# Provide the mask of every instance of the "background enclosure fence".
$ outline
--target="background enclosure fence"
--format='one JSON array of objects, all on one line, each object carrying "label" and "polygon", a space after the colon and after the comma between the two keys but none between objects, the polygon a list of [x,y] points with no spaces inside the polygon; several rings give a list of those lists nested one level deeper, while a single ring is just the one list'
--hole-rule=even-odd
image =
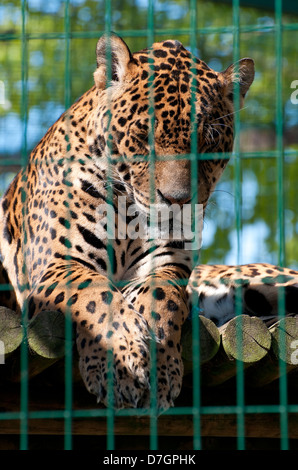
[{"label": "background enclosure fence", "polygon": [[[108,35],[113,31],[123,37],[133,52],[150,46],[153,42],[169,38],[178,39],[196,56],[218,71],[243,57],[253,57],[256,65],[256,77],[244,109],[235,113],[236,140],[229,164],[211,199],[204,227],[202,253],[193,252],[193,265],[200,263],[237,264],[253,262],[267,262],[298,269],[298,249],[297,243],[298,219],[296,187],[298,172],[298,108],[295,82],[298,78],[298,9],[296,2],[277,0],[250,1],[152,0],[56,0],[50,3],[40,0],[4,1],[0,7],[0,140],[1,194],[16,173],[26,163],[29,153],[49,127],[74,100],[93,85],[96,40],[104,33]],[[0,413],[0,434],[19,434],[21,450],[30,448],[30,434],[47,433],[47,426],[52,426],[50,434],[63,434],[63,448],[74,448],[74,437],[88,424],[95,434],[106,434],[106,449],[117,449],[117,435],[148,434],[147,448],[157,449],[163,446],[161,437],[171,433],[166,445],[170,448],[179,436],[188,436],[188,445],[195,449],[204,449],[206,436],[234,436],[233,446],[238,449],[246,449],[249,437],[256,437],[251,428],[259,426],[259,436],[277,438],[281,449],[297,448],[298,428],[298,402],[291,397],[297,392],[297,371],[293,370],[294,379],[289,386],[288,363],[279,355],[278,362],[277,395],[272,399],[260,392],[246,398],[247,377],[245,362],[236,358],[234,362],[233,401],[221,402],[211,394],[213,401],[205,400],[202,384],[200,335],[204,326],[195,314],[192,319],[190,361],[192,372],[187,380],[188,397],[158,418],[154,393],[148,410],[131,409],[117,410],[93,406],[79,407],[76,402],[73,379],[75,361],[70,317],[65,320],[64,356],[63,371],[63,407],[30,404],[35,390],[27,373],[29,365],[28,344],[31,332],[27,319],[27,312],[23,312],[22,319],[25,338],[21,336],[19,343],[20,358],[19,403],[12,404],[8,398],[10,387],[5,380],[4,365],[0,363],[1,398],[4,409]],[[192,139],[191,153],[187,156],[194,165],[201,158],[212,158],[212,154],[199,155],[196,148],[196,139]],[[279,314],[284,317],[284,300],[281,289]],[[151,135],[150,163],[154,165],[154,143]],[[242,316],[242,307],[239,301],[236,314]],[[214,395],[225,393],[219,384]],[[100,431],[95,427],[100,419],[103,424]],[[152,389],[156,386],[153,372]],[[130,440],[126,448],[134,448]]]}]

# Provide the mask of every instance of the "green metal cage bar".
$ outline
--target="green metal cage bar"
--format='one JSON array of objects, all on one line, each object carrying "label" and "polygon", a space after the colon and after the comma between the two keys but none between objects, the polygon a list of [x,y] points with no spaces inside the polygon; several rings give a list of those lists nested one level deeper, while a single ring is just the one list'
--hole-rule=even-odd
[{"label": "green metal cage bar", "polygon": [[[72,325],[70,308],[68,308],[65,317],[65,406],[64,429],[64,446],[65,450],[72,450],[72,398],[73,400],[72,391],[72,368],[73,364],[72,355]],[[64,101],[66,110],[70,107],[71,103],[70,91],[71,81],[70,50],[71,43],[70,36],[70,14],[69,10],[70,4],[69,0],[65,0],[64,15],[65,48],[65,69],[64,84],[65,92]],[[70,207],[68,213],[68,218],[70,221]],[[69,118],[67,115],[67,122],[69,128]],[[67,131],[67,136],[70,134]]]},{"label": "green metal cage bar", "polygon": [[[277,168],[278,172],[277,185],[277,199],[279,236],[279,262],[280,266],[285,266],[285,226],[284,207],[284,173],[283,130],[283,116],[282,93],[282,48],[283,44],[282,25],[282,0],[275,0],[275,19],[277,28],[275,33],[276,49],[276,66],[277,70],[276,81],[276,145],[278,153],[277,160]],[[281,360],[279,361],[280,375],[279,383],[280,389],[280,404],[282,408],[280,415],[281,439],[281,450],[288,450],[289,446],[288,431],[287,385],[285,365]],[[284,290],[282,287],[279,291],[279,313],[281,317],[285,315],[285,305]],[[281,347],[285,350],[285,332],[281,332]]]},{"label": "green metal cage bar", "polygon": [[[154,175],[156,156],[154,142],[155,103],[154,100],[154,67],[152,64],[154,59],[152,54],[149,53],[148,57],[149,71],[148,81],[149,93],[149,110],[148,114],[149,120],[149,137],[148,141],[149,147],[149,167],[150,205],[154,200]],[[150,377],[150,449],[154,450],[158,450],[158,432],[157,409],[157,398],[156,400],[157,390],[156,368],[157,356],[155,341],[150,341],[150,354],[151,358]],[[156,0],[149,0],[148,3],[147,29],[146,38],[146,45],[148,48],[153,44],[155,37],[154,6]],[[155,309],[155,301],[152,297],[151,309],[153,313]],[[150,286],[153,291],[155,284],[154,279],[151,279]],[[155,241],[151,240],[150,249],[152,249]],[[151,269],[153,270],[154,266],[154,262],[152,258]],[[153,323],[156,321],[152,318]]]},{"label": "green metal cage bar", "polygon": [[[24,450],[28,448],[28,414],[29,386],[27,374],[28,366],[27,326],[28,322],[26,308],[22,313],[22,321],[24,332],[24,340],[21,345],[21,362],[20,366],[21,370],[20,409],[20,449]],[[21,110],[23,129],[22,137],[21,160],[21,165],[25,164],[27,160],[27,137],[28,115],[28,100],[27,102],[28,90],[27,86],[28,80],[28,58],[26,32],[26,10],[27,4],[26,0],[22,0],[22,5],[22,64],[21,68],[22,80],[22,93]]]},{"label": "green metal cage bar", "polygon": [[[115,448],[114,433],[114,416],[135,416],[140,414],[149,416],[151,421],[150,449],[158,449],[158,422],[156,412],[156,399],[152,392],[150,410],[114,410],[112,406],[106,409],[72,410],[72,357],[70,345],[72,332],[70,318],[66,317],[65,411],[30,411],[28,405],[29,401],[27,372],[28,362],[26,341],[22,344],[21,359],[21,399],[20,412],[0,413],[0,420],[20,420],[20,449],[28,449],[28,420],[33,419],[63,419],[65,424],[65,449],[72,449],[72,419],[87,417],[92,418],[103,417],[107,418],[107,449],[111,450]],[[280,381],[280,405],[246,405],[244,394],[244,375],[241,360],[237,364],[237,402],[235,406],[202,406],[200,400],[199,344],[197,340],[199,336],[199,323],[194,318],[193,327],[193,353],[194,361],[193,386],[194,390],[193,406],[175,408],[167,411],[165,415],[192,415],[194,418],[193,449],[201,449],[200,420],[202,414],[236,414],[238,430],[237,445],[239,449],[245,449],[245,415],[255,413],[275,413],[280,415],[281,435],[281,449],[289,449],[288,431],[288,413],[298,413],[298,405],[288,405],[287,400],[287,380],[284,372],[285,364],[280,361],[281,376]],[[298,150],[284,150],[283,143],[282,76],[282,48],[284,31],[298,31],[298,23],[282,24],[282,0],[275,0],[275,25],[262,27],[262,31],[266,30],[275,33],[276,72],[276,150],[271,152],[241,152],[237,136],[232,158],[235,162],[235,189],[240,198],[235,201],[238,258],[240,253],[241,241],[241,162],[247,158],[270,158],[277,161],[277,195],[279,234],[279,259],[281,266],[285,266],[284,201],[284,156],[298,156]],[[22,0],[21,6],[22,20],[22,34],[0,34],[0,41],[21,40],[22,58],[21,78],[22,84],[22,103],[21,110],[23,126],[21,160],[14,163],[24,165],[27,159],[28,105],[28,42],[38,39],[63,39],[65,43],[65,109],[70,106],[70,75],[71,71],[70,56],[71,40],[77,38],[99,38],[99,31],[71,32],[69,0],[65,0],[65,8],[64,31],[60,33],[31,34],[26,32],[26,24],[28,12],[26,0]],[[148,29],[121,31],[122,37],[143,37],[149,45],[154,41],[154,35],[166,35],[189,34],[191,51],[195,50],[197,34],[206,35],[217,33],[232,33],[234,40],[233,56],[235,61],[239,60],[241,33],[258,31],[260,27],[253,25],[244,27],[239,25],[240,0],[232,0],[233,24],[227,27],[216,27],[197,28],[197,0],[190,0],[190,24],[188,29],[154,29],[154,0],[148,0]],[[105,32],[110,35],[112,22],[111,2],[107,0],[105,14]],[[195,139],[192,139],[191,153],[188,157],[191,161],[194,175],[198,156]],[[150,163],[153,168],[155,160],[153,140],[151,143]],[[284,299],[281,291],[280,300],[280,316],[284,315]],[[237,131],[240,125],[239,117],[236,112],[235,125]],[[241,301],[237,306],[237,314],[242,314]],[[203,158],[216,158],[216,155],[204,155]],[[4,161],[0,163],[4,166],[13,163]],[[23,320],[26,332],[26,311]],[[156,387],[153,374],[152,390]],[[155,349],[152,347],[153,359]],[[192,180],[193,186],[196,178]],[[195,259],[195,265],[199,259]]]},{"label": "green metal cage bar", "polygon": [[[202,447],[201,436],[201,400],[200,385],[201,381],[200,370],[200,352],[198,339],[200,334],[198,315],[192,315],[192,333],[193,381],[192,383],[193,389],[193,448],[199,451]],[[192,125],[191,136],[191,156],[190,160],[191,164],[191,192],[194,203],[198,203],[198,184],[199,178],[198,173],[197,156],[198,152],[197,147],[197,126],[195,116],[196,116],[194,87],[191,87],[191,121]],[[190,2],[190,50],[195,57],[196,45],[196,29],[198,14],[197,10],[198,6],[197,2],[194,0]],[[193,251],[192,266],[193,267],[199,263],[198,251]],[[192,304],[195,311],[199,308],[199,302],[197,297],[192,299]]]},{"label": "green metal cage bar", "polygon": [[[237,263],[239,266],[240,260],[241,241],[240,238],[241,231],[242,209],[241,178],[241,168],[240,145],[239,135],[240,131],[240,121],[239,117],[240,105],[240,94],[239,83],[234,84],[234,104],[235,114],[234,127],[235,137],[234,144],[235,166],[235,173],[234,177],[235,185],[235,194],[237,195],[235,199],[236,228],[237,238]],[[244,370],[242,361],[237,360],[236,365],[236,393],[237,411],[237,448],[244,451],[245,445],[245,425],[244,402]],[[239,0],[233,0],[232,8],[233,24],[233,61],[236,65],[240,59],[240,33],[239,29],[240,25],[240,4]],[[239,285],[235,292],[236,306],[236,315],[241,315],[242,311],[242,289]],[[242,348],[242,324],[240,321],[236,333],[237,347],[241,352]],[[241,278],[241,271],[239,268],[239,278]]]}]

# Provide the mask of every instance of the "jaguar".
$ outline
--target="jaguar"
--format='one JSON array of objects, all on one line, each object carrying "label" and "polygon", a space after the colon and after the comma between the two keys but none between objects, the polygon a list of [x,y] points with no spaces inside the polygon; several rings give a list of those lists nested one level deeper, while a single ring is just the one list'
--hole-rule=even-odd
[{"label": "jaguar", "polygon": [[[180,208],[197,202],[205,213],[208,200],[224,170],[233,147],[234,96],[239,95],[240,108],[254,78],[254,61],[245,57],[222,72],[213,71],[205,62],[197,58],[178,41],[171,39],[155,43],[149,48],[133,53],[118,35],[100,37],[96,47],[96,67],[93,86],[78,99],[50,128],[32,152],[25,167],[20,170],[2,197],[0,207],[0,247],[3,277],[14,289],[16,314],[25,313],[30,319],[45,310],[58,310],[72,319],[79,358],[79,368],[86,389],[105,405],[110,404],[108,389],[112,386],[112,400],[116,408],[150,406],[152,356],[156,359],[156,396],[158,408],[163,411],[173,405],[182,388],[183,366],[181,355],[181,329],[190,311],[189,299],[196,290],[201,303],[201,311],[219,324],[234,315],[235,286],[239,277],[239,267],[209,266],[192,266],[193,253],[183,237],[177,239],[170,230],[168,237],[135,236],[139,231],[121,233],[123,225],[131,223],[133,212],[129,213],[131,206],[141,217],[139,224],[148,227],[150,223],[150,208],[153,204],[160,210],[175,206]],[[297,273],[266,265],[249,265],[243,269],[245,307],[248,312],[271,316],[275,311],[277,285],[284,285],[288,293],[288,307],[297,309],[292,295],[297,285]],[[110,235],[109,207],[113,210],[114,237]],[[127,219],[123,220],[119,197],[127,206]],[[201,156],[198,160],[186,157],[193,154]],[[193,174],[196,178],[194,191]]]}]

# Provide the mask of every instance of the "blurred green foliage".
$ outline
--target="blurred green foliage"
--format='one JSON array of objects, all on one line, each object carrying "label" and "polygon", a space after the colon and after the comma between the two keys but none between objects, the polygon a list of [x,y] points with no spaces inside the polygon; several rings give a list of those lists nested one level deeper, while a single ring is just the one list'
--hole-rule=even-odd
[{"label": "blurred green foliage", "polygon": [[[298,27],[283,31],[282,56],[282,90],[276,90],[276,43],[274,10],[269,11],[240,6],[239,24],[241,28],[240,41],[240,57],[253,57],[256,67],[256,77],[247,99],[245,107],[239,114],[241,124],[240,147],[243,152],[253,152],[254,156],[241,160],[241,195],[237,191],[235,180],[235,161],[231,161],[210,202],[205,225],[202,262],[224,263],[249,262],[267,262],[278,263],[279,224],[278,219],[277,182],[278,178],[277,161],[271,154],[276,150],[277,91],[281,92],[283,115],[283,130],[285,153],[284,174],[284,193],[286,252],[287,265],[298,268],[298,248],[297,244],[298,220],[296,185],[298,177],[298,105],[291,103],[291,83],[298,78]],[[26,56],[22,57],[22,9],[20,0],[2,0],[0,7],[0,80],[4,85],[4,100],[0,101],[0,158],[3,163],[1,178],[3,191],[13,173],[5,171],[5,163],[19,161],[24,147],[23,133],[25,116],[27,133],[26,145],[28,153],[63,111],[67,100],[65,89],[66,57],[66,42],[64,36],[66,26],[65,1],[61,0],[27,0],[26,5]],[[106,28],[105,0],[70,0],[69,7],[71,40],[70,45],[70,97],[71,103],[92,85],[95,66],[95,43]],[[231,5],[217,2],[198,0],[197,19],[197,47],[196,54],[216,70],[223,70],[234,61],[233,12]],[[147,46],[148,0],[111,0],[111,29],[123,36],[133,52]],[[186,47],[190,46],[190,0],[156,0],[154,17],[155,41],[173,37],[180,40]],[[241,198],[241,215],[240,258],[236,256],[237,250],[236,220],[235,205],[238,197]],[[287,14],[282,19],[284,25],[298,25],[298,16]],[[24,114],[22,73],[26,75],[27,106]],[[255,158],[256,151],[262,151],[262,157]]]}]

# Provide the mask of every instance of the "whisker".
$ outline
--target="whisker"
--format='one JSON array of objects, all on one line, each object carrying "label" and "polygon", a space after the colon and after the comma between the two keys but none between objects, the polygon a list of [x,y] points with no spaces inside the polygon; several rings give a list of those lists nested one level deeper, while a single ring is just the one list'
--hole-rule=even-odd
[{"label": "whisker", "polygon": [[128,183],[123,181],[119,178],[115,177],[112,177],[107,180],[104,184],[105,189],[106,189],[111,186],[113,187],[113,191],[119,196],[123,195],[128,198],[128,200],[133,202],[134,201],[133,192],[132,186]]},{"label": "whisker", "polygon": [[242,108],[227,114],[219,117],[213,120],[211,123],[213,123],[213,122],[235,114],[247,108],[249,106],[246,106]]},{"label": "whisker", "polygon": [[212,131],[216,131],[219,136],[220,136],[220,134],[219,130],[215,129],[212,125],[210,125],[210,129],[212,129]]},{"label": "whisker", "polygon": [[227,194],[233,198],[234,200],[235,196],[232,192],[226,190],[220,189],[215,189],[210,193],[212,194],[216,192],[219,192]]},{"label": "whisker", "polygon": [[232,128],[232,126],[226,124],[218,123],[213,124],[215,123],[209,124],[212,126],[221,126],[229,128]]}]

